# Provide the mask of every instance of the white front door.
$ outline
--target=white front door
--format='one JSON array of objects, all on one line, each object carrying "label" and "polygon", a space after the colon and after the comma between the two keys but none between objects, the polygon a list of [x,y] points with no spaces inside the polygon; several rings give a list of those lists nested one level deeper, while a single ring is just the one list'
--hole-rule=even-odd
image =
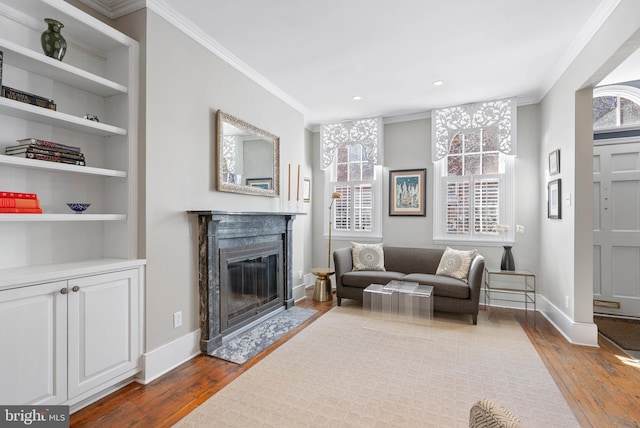
[{"label": "white front door", "polygon": [[594,188],[593,209],[594,231],[594,273],[593,278],[594,292],[594,312],[632,316],[640,316],[640,138],[637,142],[594,146],[593,184]]}]

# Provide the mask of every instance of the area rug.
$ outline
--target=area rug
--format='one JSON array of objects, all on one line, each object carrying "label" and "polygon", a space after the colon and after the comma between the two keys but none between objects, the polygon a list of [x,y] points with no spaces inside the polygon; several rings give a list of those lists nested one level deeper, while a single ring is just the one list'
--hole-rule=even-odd
[{"label": "area rug", "polygon": [[594,322],[596,323],[599,332],[625,350],[640,351],[640,320],[636,319],[629,319],[610,317],[598,316],[594,316]]},{"label": "area rug", "polygon": [[275,315],[243,333],[238,335],[227,341],[219,348],[213,351],[212,356],[216,357],[239,364],[243,364],[251,358],[275,342],[290,331],[308,319],[318,311],[316,310],[307,308],[303,308],[294,306]]},{"label": "area rug", "polygon": [[428,326],[364,315],[361,308],[348,307],[343,303],[322,316],[233,381],[174,426],[181,427],[468,427],[470,408],[480,399],[487,398],[510,410],[528,427],[579,427],[567,403],[518,322],[509,314],[492,313],[491,319],[481,310],[477,326],[472,325],[468,316],[437,317]]}]

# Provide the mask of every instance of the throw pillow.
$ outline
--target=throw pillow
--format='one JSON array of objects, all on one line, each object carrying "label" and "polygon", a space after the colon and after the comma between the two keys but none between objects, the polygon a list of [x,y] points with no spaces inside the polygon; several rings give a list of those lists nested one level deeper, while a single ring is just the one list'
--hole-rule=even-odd
[{"label": "throw pillow", "polygon": [[520,420],[508,410],[487,399],[482,399],[473,405],[470,411],[469,426],[471,428],[491,428],[495,427],[508,428],[518,428],[522,427]]},{"label": "throw pillow", "polygon": [[352,242],[352,247],[353,271],[368,270],[385,271],[384,262],[383,243],[375,244],[364,244]]},{"label": "throw pillow", "polygon": [[477,250],[473,250],[467,251],[457,250],[447,247],[441,258],[436,274],[456,278],[466,282],[468,281],[468,274],[471,263],[477,252]]}]

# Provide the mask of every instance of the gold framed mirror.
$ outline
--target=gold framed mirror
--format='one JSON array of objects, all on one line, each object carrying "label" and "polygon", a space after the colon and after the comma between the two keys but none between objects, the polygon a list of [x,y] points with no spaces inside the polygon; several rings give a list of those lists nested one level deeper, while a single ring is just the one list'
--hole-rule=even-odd
[{"label": "gold framed mirror", "polygon": [[278,137],[218,109],[217,114],[216,147],[217,165],[217,172],[216,189],[220,191],[263,196],[276,197],[280,196],[280,174],[279,137]]}]

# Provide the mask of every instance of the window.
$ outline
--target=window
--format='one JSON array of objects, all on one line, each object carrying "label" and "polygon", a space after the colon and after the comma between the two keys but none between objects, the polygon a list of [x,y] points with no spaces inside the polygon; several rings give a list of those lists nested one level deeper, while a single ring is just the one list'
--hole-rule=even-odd
[{"label": "window", "polygon": [[[516,121],[514,100],[500,100],[438,110],[432,115],[434,139],[433,155],[434,161],[434,241],[438,243],[490,243],[502,241],[496,229],[497,224],[512,224],[513,176],[513,155],[515,151],[515,135],[512,124]],[[513,237],[512,227],[507,240]]]},{"label": "window", "polygon": [[[325,221],[325,233],[328,234],[328,228],[331,223],[333,236],[356,239],[377,238],[381,237],[381,189],[380,176],[381,168],[376,164],[381,161],[377,153],[381,153],[381,119],[366,119],[360,121],[323,125],[321,132],[323,166],[325,166],[325,182],[327,190],[325,197],[326,206],[331,205],[331,193],[339,193],[341,197],[334,200],[333,218]],[[330,216],[330,210],[325,214]]]},{"label": "window", "polygon": [[619,85],[612,85],[594,89],[593,112],[593,123],[595,131],[610,131],[616,128],[636,128],[640,127],[640,89],[631,86]]}]

